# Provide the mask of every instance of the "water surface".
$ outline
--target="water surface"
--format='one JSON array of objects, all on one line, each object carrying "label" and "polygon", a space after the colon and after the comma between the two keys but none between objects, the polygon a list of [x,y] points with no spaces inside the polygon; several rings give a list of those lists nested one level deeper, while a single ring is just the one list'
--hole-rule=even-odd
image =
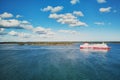
[{"label": "water surface", "polygon": [[72,45],[66,46],[41,46],[27,45],[19,46],[21,45],[9,44],[1,44],[0,47],[0,80],[120,80],[120,44],[107,44],[112,48],[108,51],[80,50],[79,47],[80,43]]}]

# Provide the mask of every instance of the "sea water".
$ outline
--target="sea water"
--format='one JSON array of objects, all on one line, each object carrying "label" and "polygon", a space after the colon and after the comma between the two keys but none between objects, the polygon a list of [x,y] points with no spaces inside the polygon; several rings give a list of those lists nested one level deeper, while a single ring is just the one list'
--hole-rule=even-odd
[{"label": "sea water", "polygon": [[0,80],[120,80],[120,44],[111,44],[113,43],[107,44],[112,48],[108,51],[102,50],[80,50],[79,47],[80,43],[76,43],[78,44],[64,46],[66,45],[60,46],[45,46],[27,45],[7,44],[0,44]]}]

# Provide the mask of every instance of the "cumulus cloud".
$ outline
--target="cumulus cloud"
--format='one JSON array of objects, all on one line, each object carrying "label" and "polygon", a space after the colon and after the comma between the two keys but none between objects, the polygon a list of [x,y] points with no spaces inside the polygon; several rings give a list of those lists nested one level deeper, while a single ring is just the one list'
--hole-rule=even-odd
[{"label": "cumulus cloud", "polygon": [[80,33],[74,30],[59,30],[58,32],[71,34],[78,34]]},{"label": "cumulus cloud", "polygon": [[100,8],[99,11],[103,13],[110,12],[111,11],[111,7],[106,7],[108,8]]},{"label": "cumulus cloud", "polygon": [[74,4],[79,3],[79,0],[71,0],[70,3],[74,5]]},{"label": "cumulus cloud", "polygon": [[[36,28],[32,27],[31,29],[29,29],[30,31],[32,31],[32,34],[20,33],[18,34],[19,37],[29,38],[28,37],[35,38],[37,37],[38,38],[39,37],[39,38],[51,38],[51,37],[54,37],[55,34],[55,32],[53,32],[50,28],[44,28],[44,27],[41,27],[41,26],[35,27]],[[27,30],[28,30],[28,29]],[[29,35],[29,36],[28,35]]]},{"label": "cumulus cloud", "polygon": [[4,28],[0,28],[0,35],[6,35],[8,33],[4,32],[5,29]]},{"label": "cumulus cloud", "polygon": [[19,22],[22,24],[30,24],[28,21],[24,20]]},{"label": "cumulus cloud", "polygon": [[28,38],[32,35],[27,33],[22,32],[17,34],[19,35],[17,36],[24,38]]},{"label": "cumulus cloud", "polygon": [[1,19],[0,22],[0,28],[13,28],[24,29],[22,28],[27,29],[28,29],[32,28],[32,24],[31,26],[30,23],[27,21],[26,20],[20,21],[16,19],[6,19],[8,20],[4,19]]},{"label": "cumulus cloud", "polygon": [[0,18],[10,18],[14,16],[10,13],[5,12],[2,14],[0,14]]},{"label": "cumulus cloud", "polygon": [[80,11],[75,11],[72,13],[78,16],[84,16],[84,14]]},{"label": "cumulus cloud", "polygon": [[52,11],[50,12],[55,13],[61,11],[63,8],[63,6],[58,6],[54,7],[50,6],[47,6],[47,7],[40,10],[45,11]]},{"label": "cumulus cloud", "polygon": [[9,27],[7,28],[11,27],[15,27],[19,25],[21,23],[19,21],[15,19],[5,20],[1,19],[3,20],[0,20],[0,26],[3,27]]},{"label": "cumulus cloud", "polygon": [[48,28],[44,28],[39,26],[39,27],[34,28],[33,31],[34,32],[38,34],[43,34],[50,35],[54,35],[55,34],[52,30]]},{"label": "cumulus cloud", "polygon": [[104,25],[106,23],[102,22],[96,22],[93,24],[100,25]]},{"label": "cumulus cloud", "polygon": [[58,20],[56,21],[62,24],[68,24],[70,26],[74,26],[72,27],[77,26],[87,26],[87,24],[78,20],[77,17],[70,13],[60,14],[59,14],[53,13],[55,14],[51,14],[50,13],[49,18],[52,18]]},{"label": "cumulus cloud", "polygon": [[4,30],[4,28],[0,28],[0,32],[3,32]]},{"label": "cumulus cloud", "polygon": [[23,17],[20,15],[16,15],[16,19],[17,18]]},{"label": "cumulus cloud", "polygon": [[18,33],[14,31],[11,31],[7,34],[14,36],[18,36]]},{"label": "cumulus cloud", "polygon": [[15,36],[25,38],[29,38],[30,36],[30,34],[22,32],[10,31],[8,34],[12,36]]},{"label": "cumulus cloud", "polygon": [[29,24],[20,24],[20,27],[27,30],[32,30],[33,28],[33,26]]},{"label": "cumulus cloud", "polygon": [[97,0],[98,3],[106,3],[108,1],[104,0]]},{"label": "cumulus cloud", "polygon": [[[5,14],[3,15],[4,14],[1,15],[0,16],[0,35],[8,35],[6,34],[13,36],[19,37],[20,39],[34,37],[37,35],[39,37],[43,38],[43,36],[46,38],[51,37],[56,33],[54,32],[49,28],[39,27],[33,27],[30,22],[29,22],[25,20],[18,20],[16,19],[10,18],[10,15],[9,16],[7,15],[8,16],[4,16],[7,14],[9,13],[7,13],[3,13]],[[5,33],[7,32],[4,32],[4,29],[7,28],[5,29],[10,28],[15,29],[13,28],[18,29],[23,29],[27,30],[33,34],[22,32],[18,32],[13,30],[9,32]],[[57,9],[56,7],[54,11],[53,9],[53,12],[56,12],[56,8]],[[20,15],[17,15],[16,18],[20,17]],[[12,13],[10,13],[8,14],[10,14]],[[12,17],[14,15],[11,16]],[[9,17],[10,19],[8,19]]]},{"label": "cumulus cloud", "polygon": [[[5,12],[2,14],[0,14],[0,28],[11,28],[24,29],[22,28],[27,29],[33,28],[31,27],[33,26],[29,24],[31,23],[25,20],[21,20],[23,21],[15,19],[12,18],[12,20],[11,17],[12,17],[14,16],[10,13]],[[20,15],[15,16],[18,17],[20,17]],[[9,20],[6,18],[10,18]]]}]

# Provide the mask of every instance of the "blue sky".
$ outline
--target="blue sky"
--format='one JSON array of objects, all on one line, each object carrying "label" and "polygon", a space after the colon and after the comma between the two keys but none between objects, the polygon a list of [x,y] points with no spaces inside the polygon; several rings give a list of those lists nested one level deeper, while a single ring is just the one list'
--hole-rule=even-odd
[{"label": "blue sky", "polygon": [[0,0],[0,40],[1,42],[6,41],[120,41],[120,36],[119,38],[120,32],[120,22],[119,24],[120,18],[120,5],[119,0],[13,0]]}]

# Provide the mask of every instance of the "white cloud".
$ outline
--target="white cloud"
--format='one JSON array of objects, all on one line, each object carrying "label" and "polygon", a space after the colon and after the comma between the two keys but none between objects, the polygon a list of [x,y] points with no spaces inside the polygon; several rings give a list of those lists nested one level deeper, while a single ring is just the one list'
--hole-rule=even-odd
[{"label": "white cloud", "polygon": [[100,8],[99,11],[103,13],[108,12],[112,11],[111,10],[111,7],[106,7],[108,8]]},{"label": "white cloud", "polygon": [[93,24],[100,25],[104,25],[106,23],[102,22],[96,22]]},{"label": "white cloud", "polygon": [[46,28],[39,26],[34,28],[32,25],[25,25],[24,24],[20,25],[21,27],[27,30],[33,31],[32,32],[37,34],[41,36],[43,36],[43,35],[47,37],[49,36],[50,37],[54,35],[55,35],[55,31],[54,33],[50,28]]},{"label": "white cloud", "polygon": [[23,17],[20,15],[16,15],[16,19],[17,18]]},{"label": "white cloud", "polygon": [[29,38],[30,36],[30,34],[22,32],[10,31],[8,34],[12,36],[15,36],[23,38]]},{"label": "white cloud", "polygon": [[[0,14],[0,28],[19,28],[17,29],[21,28],[28,29],[29,30],[33,28],[34,27],[30,24],[31,23],[25,20],[24,20],[20,21],[22,20],[12,19],[6,19],[4,18],[9,18],[14,16],[10,13],[5,12],[2,14]],[[15,16],[18,17],[20,17],[20,15]]]},{"label": "white cloud", "polygon": [[54,7],[51,11],[51,12],[55,13],[53,12],[58,12],[62,10],[64,8],[61,6],[56,6],[58,7]]},{"label": "white cloud", "polygon": [[80,11],[75,11],[72,13],[78,16],[84,16],[84,14]]},{"label": "white cloud", "polygon": [[30,24],[28,21],[24,20],[19,22],[22,24]]},{"label": "white cloud", "polygon": [[[39,39],[44,38],[53,38],[56,33],[51,30],[50,28],[36,27],[34,28],[31,24],[31,23],[25,20],[20,21],[22,20],[13,19],[12,17],[12,20],[9,15],[9,17],[10,19],[5,19],[8,18],[8,16],[4,16],[7,14],[5,13],[3,17],[3,13],[1,16],[0,14],[0,35],[6,35],[7,34],[13,36],[17,36],[13,38],[16,38],[18,41],[18,39],[23,40],[24,38],[28,38],[34,40],[31,38],[37,38],[37,39],[41,38]],[[13,30],[9,32],[5,32],[4,29],[6,28],[10,28],[15,29],[13,28],[21,29],[19,28],[24,29],[29,31],[26,33],[24,32],[18,32]],[[54,8],[53,12],[56,12],[58,8],[57,6],[56,8]],[[21,16],[17,15],[16,18],[20,17]],[[28,33],[28,32],[32,32],[32,34]]]},{"label": "white cloud", "polygon": [[17,34],[19,35],[18,36],[23,38],[27,38],[31,37],[31,34],[26,33],[22,32]]},{"label": "white cloud", "polygon": [[47,6],[47,7],[42,9],[42,11],[48,11],[52,10],[53,7],[51,6]]},{"label": "white cloud", "polygon": [[74,30],[59,30],[58,32],[71,34],[78,34],[80,33]]},{"label": "white cloud", "polygon": [[5,12],[2,14],[0,14],[0,17],[3,18],[10,18],[14,16],[10,13]]},{"label": "white cloud", "polygon": [[104,0],[97,0],[98,3],[106,3],[108,1]]},{"label": "white cloud", "polygon": [[49,31],[41,27],[37,27],[33,29],[33,32],[40,34],[47,34],[47,31]]},{"label": "white cloud", "polygon": [[55,14],[51,14],[50,13],[49,18],[52,18],[58,20],[56,21],[62,24],[68,24],[70,26],[74,26],[72,27],[77,26],[87,26],[87,24],[78,20],[77,17],[70,13],[60,14],[59,14],[53,13]]},{"label": "white cloud", "polygon": [[63,8],[63,6],[58,6],[54,7],[50,6],[47,6],[47,7],[40,10],[45,11],[52,11],[50,12],[55,13],[61,11]]},{"label": "white cloud", "polygon": [[5,29],[4,28],[0,28],[0,35],[6,35],[6,32],[4,31]]},{"label": "white cloud", "polygon": [[4,31],[5,29],[4,28],[0,28],[0,35],[5,35],[8,34]]},{"label": "white cloud", "polygon": [[74,4],[79,3],[79,0],[71,0],[70,3],[74,5]]},{"label": "white cloud", "polygon": [[3,32],[4,30],[4,28],[0,28],[0,32]]},{"label": "white cloud", "polygon": [[7,34],[14,36],[18,36],[18,33],[14,31],[11,31]]},{"label": "white cloud", "polygon": [[44,28],[40,26],[38,27],[33,28],[35,27],[30,28],[32,29],[26,29],[32,31],[32,34],[22,33],[18,33],[18,35],[16,36],[27,38],[38,38],[36,39],[41,38],[39,39],[44,38],[49,38],[54,37],[55,33],[56,32],[54,32],[49,28]]},{"label": "white cloud", "polygon": [[11,20],[0,20],[0,26],[5,27],[17,27],[20,23],[18,20],[14,19],[9,19]]},{"label": "white cloud", "polygon": [[55,33],[49,28],[45,28],[38,26],[40,27],[33,28],[33,32],[34,32],[41,35],[42,34],[50,35],[54,35]]},{"label": "white cloud", "polygon": [[8,19],[10,20],[1,19],[0,22],[0,27],[3,28],[18,28],[31,29],[33,28],[31,24],[30,26],[30,23],[27,21],[26,20],[20,21],[16,19]]},{"label": "white cloud", "polygon": [[20,24],[20,27],[28,30],[32,30],[33,28],[33,26],[28,24]]}]

